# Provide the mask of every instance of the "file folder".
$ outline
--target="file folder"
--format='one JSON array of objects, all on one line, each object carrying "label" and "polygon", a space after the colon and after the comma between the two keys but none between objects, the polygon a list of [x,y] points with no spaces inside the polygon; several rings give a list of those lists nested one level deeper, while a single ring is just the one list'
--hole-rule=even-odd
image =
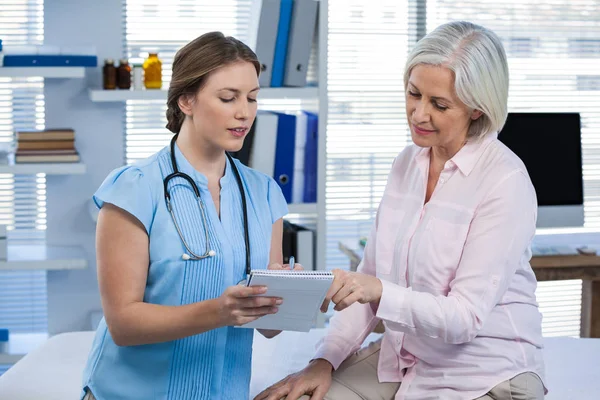
[{"label": "file folder", "polygon": [[283,83],[285,71],[285,66],[287,51],[293,6],[293,0],[281,0],[279,17],[273,64],[273,68],[271,80],[271,87],[281,87]]},{"label": "file folder", "polygon": [[278,117],[277,132],[277,141],[275,155],[275,168],[273,177],[280,187],[287,203],[292,203],[292,190],[294,178],[295,140],[296,142],[296,116],[292,114],[276,113]]},{"label": "file folder", "polygon": [[248,45],[256,54],[261,65],[261,73],[259,79],[259,83],[261,87],[269,87],[271,83],[276,41],[278,35],[278,31],[280,10],[280,0],[252,0],[250,24],[248,35]]},{"label": "file folder", "polygon": [[251,150],[253,146],[254,137],[254,133],[257,125],[257,120],[256,118],[253,124],[245,138],[242,148],[236,152],[232,152],[231,155],[239,160],[243,165],[250,166],[250,158]]},{"label": "file folder", "polygon": [[302,203],[304,198],[305,184],[305,151],[307,132],[307,115],[303,112],[298,112],[296,115],[296,127],[295,131],[296,135],[295,140],[294,165],[294,178],[292,184],[292,203]]},{"label": "file folder", "polygon": [[316,203],[317,201],[318,160],[318,115],[310,112],[305,112],[307,119],[306,142],[304,156],[304,192],[303,203]]},{"label": "file folder", "polygon": [[269,112],[262,111],[257,114],[255,123],[256,127],[254,132],[252,146],[250,151],[249,164],[250,167],[271,177],[274,177],[275,167],[275,161],[278,138],[278,130],[279,118],[277,114]]},{"label": "file folder", "polygon": [[316,270],[316,248],[315,243],[316,241],[314,231],[305,227],[291,223],[284,219],[283,241],[282,242],[283,255],[285,264],[289,263],[290,257],[294,256],[297,263],[301,264],[305,270]]},{"label": "file folder", "polygon": [[308,66],[315,32],[318,6],[319,2],[314,0],[294,0],[292,16],[290,26],[289,41],[286,58],[283,86],[296,87],[302,87],[306,86]]}]

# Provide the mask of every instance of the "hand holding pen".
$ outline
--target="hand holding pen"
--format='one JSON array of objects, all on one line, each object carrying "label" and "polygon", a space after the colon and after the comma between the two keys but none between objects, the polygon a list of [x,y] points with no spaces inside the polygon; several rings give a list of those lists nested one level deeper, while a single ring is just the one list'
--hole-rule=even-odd
[{"label": "hand holding pen", "polygon": [[274,263],[268,266],[269,271],[270,270],[303,270],[303,268],[301,264],[297,263],[295,263],[295,257],[291,255],[289,262],[289,264],[284,264]]}]

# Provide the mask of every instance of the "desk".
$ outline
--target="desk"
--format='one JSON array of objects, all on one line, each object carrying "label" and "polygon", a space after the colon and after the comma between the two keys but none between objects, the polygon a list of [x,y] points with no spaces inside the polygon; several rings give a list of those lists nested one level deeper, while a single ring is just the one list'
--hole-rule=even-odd
[{"label": "desk", "polygon": [[[531,265],[538,281],[552,281],[576,279],[581,279],[583,283],[580,337],[600,338],[600,256],[592,255],[558,255],[556,256],[534,256],[531,260]],[[350,260],[350,270],[355,271],[363,255],[340,241],[338,247]]]},{"label": "desk", "polygon": [[583,280],[582,293],[581,328],[580,337],[600,338],[600,256],[592,255],[558,255],[556,256],[536,256],[531,258],[531,265],[538,281],[553,281],[562,280],[579,279]]}]

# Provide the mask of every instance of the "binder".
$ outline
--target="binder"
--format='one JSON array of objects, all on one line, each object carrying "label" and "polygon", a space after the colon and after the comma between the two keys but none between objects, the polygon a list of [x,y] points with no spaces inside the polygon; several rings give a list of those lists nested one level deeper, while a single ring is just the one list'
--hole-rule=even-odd
[{"label": "binder", "polygon": [[308,66],[316,27],[317,15],[318,6],[319,2],[314,0],[294,0],[292,16],[290,25],[289,42],[287,50],[283,86],[298,87],[302,87],[306,86]]},{"label": "binder", "polygon": [[296,114],[296,127],[295,131],[296,135],[295,140],[294,163],[294,178],[292,184],[292,203],[301,203],[303,202],[305,187],[305,151],[307,132],[307,115],[301,111]]},{"label": "binder", "polygon": [[252,328],[307,332],[316,325],[316,320],[320,311],[320,307],[334,279],[333,274],[329,271],[252,270],[247,281],[247,286],[267,286],[267,292],[262,296],[270,296],[283,298],[283,302],[278,308],[278,312],[274,314],[268,314],[240,327],[241,328]]},{"label": "binder", "polygon": [[297,263],[301,264],[305,270],[316,270],[316,244],[315,234],[313,230],[291,223],[284,219],[283,242],[283,255],[284,263],[287,264],[291,256],[295,257]]},{"label": "binder", "polygon": [[310,112],[305,112],[307,119],[306,142],[304,156],[304,192],[303,203],[317,203],[318,157],[318,115]]},{"label": "binder", "polygon": [[273,63],[273,69],[271,79],[271,87],[281,87],[283,84],[288,43],[290,26],[293,7],[293,0],[281,0],[278,24]]},{"label": "binder", "polygon": [[273,176],[275,180],[280,187],[287,203],[292,203],[292,190],[294,178],[295,140],[296,142],[296,116],[292,114],[276,113],[278,117],[277,130],[277,137],[275,155],[275,167]]},{"label": "binder", "polygon": [[261,87],[269,87],[271,83],[275,48],[278,32],[280,9],[280,0],[252,0],[251,9],[250,25],[248,35],[248,45],[256,54],[261,64],[261,73],[259,79],[259,83]]},{"label": "binder", "polygon": [[255,123],[256,127],[254,132],[252,145],[250,150],[249,163],[250,167],[271,177],[274,177],[276,150],[278,135],[278,122],[279,118],[276,114],[269,112],[259,111],[257,115]]},{"label": "binder", "polygon": [[257,124],[256,118],[244,140],[243,146],[239,151],[235,152],[231,152],[232,157],[237,158],[243,165],[250,166],[250,156],[252,147],[254,140],[254,134]]}]

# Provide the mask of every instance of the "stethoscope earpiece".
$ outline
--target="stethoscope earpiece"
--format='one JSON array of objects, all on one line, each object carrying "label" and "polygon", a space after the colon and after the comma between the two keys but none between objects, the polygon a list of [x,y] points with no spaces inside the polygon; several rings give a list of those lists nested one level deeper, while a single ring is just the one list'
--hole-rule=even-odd
[{"label": "stethoscope earpiece", "polygon": [[210,250],[208,253],[209,256],[212,257],[216,256],[216,252],[214,250]]},{"label": "stethoscope earpiece", "polygon": [[182,259],[185,261],[187,261],[191,259],[190,255],[189,255],[186,253],[185,253],[182,255]]}]

